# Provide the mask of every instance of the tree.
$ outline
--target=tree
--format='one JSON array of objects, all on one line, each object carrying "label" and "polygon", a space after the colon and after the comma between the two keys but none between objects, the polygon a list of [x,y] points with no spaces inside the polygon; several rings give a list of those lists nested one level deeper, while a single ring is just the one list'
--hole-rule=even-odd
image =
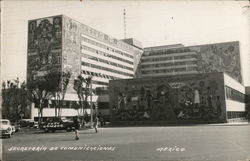
[{"label": "tree", "polygon": [[32,102],[34,102],[36,107],[38,108],[38,112],[39,122],[40,123],[43,116],[43,109],[48,106],[48,100],[54,98],[57,103],[56,107],[55,108],[55,116],[61,116],[62,110],[62,103],[64,100],[65,95],[69,81],[71,76],[71,72],[69,71],[65,72],[57,71],[49,71],[43,78],[36,81],[31,82],[28,87],[29,87],[30,99],[31,97]]},{"label": "tree", "polygon": [[38,108],[38,116],[39,124],[41,123],[41,119],[43,116],[43,108],[47,106],[48,100],[52,98],[53,94],[53,92],[55,89],[54,84],[56,83],[51,80],[53,80],[51,77],[45,76],[44,79],[40,80],[34,81],[28,84],[28,89],[29,99],[36,105],[34,106]]},{"label": "tree", "polygon": [[88,102],[88,98],[91,94],[92,96],[92,88],[91,86],[92,82],[92,78],[94,77],[90,76],[86,78],[85,78],[81,75],[79,75],[74,81],[74,87],[73,87],[74,89],[77,93],[79,100],[79,101],[81,105],[81,112],[83,117],[84,115],[84,109],[85,109],[89,106]]},{"label": "tree", "polygon": [[60,117],[62,113],[62,109],[63,103],[65,96],[68,84],[69,84],[70,78],[72,74],[70,71],[65,71],[67,72],[57,72],[49,73],[48,76],[49,78],[53,78],[54,79],[50,81],[52,81],[56,84],[54,84],[55,88],[53,92],[52,91],[53,96],[57,103],[55,104],[57,104],[55,108],[55,116],[56,116]]},{"label": "tree", "polygon": [[[2,85],[2,101],[3,99],[2,105],[4,110],[3,115],[5,117],[11,120],[12,121],[16,121],[20,119],[21,114],[26,114],[26,109],[29,103],[28,99],[28,95],[25,82],[22,83],[20,87],[19,82],[19,78],[18,78],[13,81],[8,80],[7,82],[7,86],[6,87],[6,82],[3,82]],[[28,116],[26,115],[25,115],[26,117]]]}]

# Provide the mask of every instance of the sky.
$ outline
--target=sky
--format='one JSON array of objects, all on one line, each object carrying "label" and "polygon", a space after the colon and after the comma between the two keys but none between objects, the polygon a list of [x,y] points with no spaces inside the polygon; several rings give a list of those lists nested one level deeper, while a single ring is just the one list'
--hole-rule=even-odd
[{"label": "sky", "polygon": [[250,3],[246,1],[193,1],[189,0],[185,1],[163,1],[152,0],[146,1],[140,0],[118,1],[108,0],[110,1],[99,0],[89,1],[91,0],[51,1],[17,1],[11,0],[1,2],[1,26],[2,30],[1,39],[1,80],[8,80],[18,77],[22,80],[26,80],[27,46],[27,32],[28,20],[33,19],[63,14],[78,21],[105,33],[119,39],[124,38],[124,27],[123,10],[126,9],[126,38],[132,37],[141,42],[144,47],[177,44],[181,44],[188,46],[215,43],[233,41],[239,41],[240,45],[241,61],[243,77],[243,81],[245,85],[250,85],[250,14],[249,8],[245,7]]}]

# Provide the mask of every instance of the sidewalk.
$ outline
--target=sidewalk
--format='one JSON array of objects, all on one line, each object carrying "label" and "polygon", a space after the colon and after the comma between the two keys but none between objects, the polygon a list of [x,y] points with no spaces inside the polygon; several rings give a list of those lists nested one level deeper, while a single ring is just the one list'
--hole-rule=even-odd
[{"label": "sidewalk", "polygon": [[213,124],[209,124],[207,125],[216,126],[245,126],[250,125],[250,123],[249,123],[246,121],[242,122],[231,122],[227,123]]}]

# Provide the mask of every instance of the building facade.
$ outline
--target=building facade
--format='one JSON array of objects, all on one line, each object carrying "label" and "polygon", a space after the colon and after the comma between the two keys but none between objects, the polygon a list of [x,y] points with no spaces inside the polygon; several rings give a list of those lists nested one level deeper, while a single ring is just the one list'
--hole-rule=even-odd
[{"label": "building facade", "polygon": [[[79,105],[79,99],[73,87],[75,79],[80,75],[87,77],[92,76],[92,88],[95,89],[95,94],[91,99],[106,116],[112,113],[111,117],[113,121],[127,121],[131,120],[138,121],[142,120],[155,121],[185,122],[194,121],[226,122],[244,117],[245,113],[245,89],[242,85],[241,65],[240,60],[239,41],[185,47],[181,44],[151,47],[143,49],[142,45],[134,39],[128,39],[118,40],[108,35],[63,15],[30,20],[28,24],[27,82],[28,84],[43,80],[49,72],[70,72],[71,75],[62,106],[62,116],[74,116],[78,114],[74,107]],[[54,109],[57,105],[53,98],[43,110],[43,116],[50,117],[55,115]],[[31,118],[37,117],[38,112],[38,108],[32,108]]]},{"label": "building facade", "polygon": [[[50,71],[66,72],[70,72],[72,73],[67,90],[64,103],[63,104],[64,108],[61,115],[65,115],[76,116],[76,111],[72,108],[79,99],[78,98],[76,92],[73,88],[74,79],[80,74],[84,77],[92,76],[92,88],[98,88],[102,96],[95,95],[92,100],[95,102],[106,102],[107,109],[108,95],[102,92],[101,91],[108,87],[109,80],[123,79],[128,78],[133,78],[135,74],[140,57],[142,53],[142,48],[132,42],[128,43],[124,41],[115,39],[108,35],[63,15],[58,16],[48,17],[28,21],[28,51],[27,58],[28,62],[27,69],[27,82],[28,84],[38,80],[42,80]],[[53,106],[55,105],[52,99],[52,102],[49,107],[44,109],[44,116],[54,116]],[[36,116],[36,109],[35,107],[34,113]]]},{"label": "building facade", "polygon": [[144,48],[144,52],[141,59],[140,72],[142,77],[162,76],[169,75],[192,74],[199,73],[222,72],[226,73],[233,78],[242,83],[241,66],[240,59],[239,42],[235,41],[236,42],[229,42],[203,45],[184,47],[180,45],[169,45],[157,47]]},{"label": "building facade", "polygon": [[120,123],[124,122],[137,123],[150,123],[162,121],[169,123],[213,123],[228,122],[237,119],[245,118],[245,87],[235,80],[230,77],[226,74],[217,72],[218,73],[191,74],[181,75],[177,75],[173,77],[166,76],[162,77],[141,78],[110,81],[110,109],[112,112],[112,119],[113,123]]}]

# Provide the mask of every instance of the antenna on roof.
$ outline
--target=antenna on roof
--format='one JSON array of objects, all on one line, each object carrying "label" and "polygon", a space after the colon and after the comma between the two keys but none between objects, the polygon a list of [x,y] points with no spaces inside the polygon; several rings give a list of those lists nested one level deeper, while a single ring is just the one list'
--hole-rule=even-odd
[{"label": "antenna on roof", "polygon": [[124,26],[124,39],[126,39],[126,9],[123,10]]}]

